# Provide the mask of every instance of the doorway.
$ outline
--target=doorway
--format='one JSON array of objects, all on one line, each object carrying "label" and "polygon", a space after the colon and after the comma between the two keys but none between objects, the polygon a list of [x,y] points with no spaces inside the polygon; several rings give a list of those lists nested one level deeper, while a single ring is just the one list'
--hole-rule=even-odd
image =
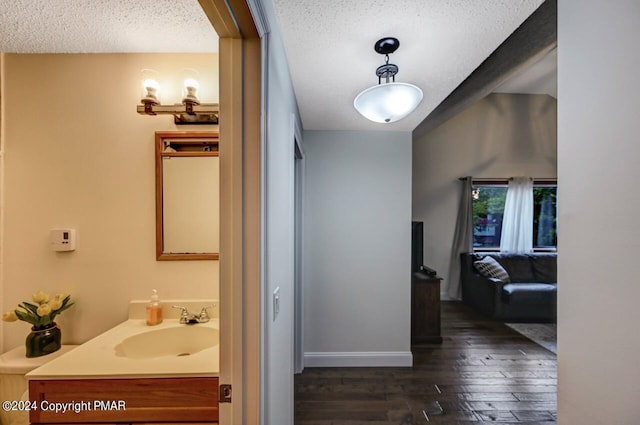
[{"label": "doorway", "polygon": [[294,233],[294,373],[298,374],[302,372],[304,368],[304,301],[303,260],[304,256],[303,243],[303,215],[304,173],[304,156],[298,132],[294,125]]}]

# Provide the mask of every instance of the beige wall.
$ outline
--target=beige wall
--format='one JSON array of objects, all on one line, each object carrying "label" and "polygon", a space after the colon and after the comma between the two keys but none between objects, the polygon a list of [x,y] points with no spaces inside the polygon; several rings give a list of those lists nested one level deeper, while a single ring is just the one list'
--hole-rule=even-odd
[{"label": "beige wall", "polygon": [[[179,102],[180,70],[186,67],[200,69],[201,101],[218,102],[218,71],[217,54],[20,55],[7,54],[4,59],[3,92],[4,154],[2,277],[2,311],[11,308],[37,290],[71,293],[78,304],[58,319],[63,329],[63,343],[81,343],[126,319],[127,302],[132,299],[146,299],[155,287],[162,298],[218,298],[218,261],[170,261],[155,261],[154,132],[160,130],[187,130],[195,127],[176,127],[171,117],[138,115],[134,109],[140,98],[140,69],[153,68],[160,72],[165,104]],[[78,229],[78,246],[75,252],[57,253],[49,250],[49,229],[63,226]],[[28,324],[2,323],[4,351],[24,343]]]},{"label": "beige wall", "polygon": [[531,176],[537,178],[555,178],[557,174],[557,103],[554,98],[544,95],[525,95],[491,94],[413,143],[413,220],[424,221],[424,263],[437,270],[438,274],[444,278],[441,290],[445,291],[448,280],[451,251],[460,195],[461,184],[458,179],[468,175],[477,178],[507,178],[513,176]]}]

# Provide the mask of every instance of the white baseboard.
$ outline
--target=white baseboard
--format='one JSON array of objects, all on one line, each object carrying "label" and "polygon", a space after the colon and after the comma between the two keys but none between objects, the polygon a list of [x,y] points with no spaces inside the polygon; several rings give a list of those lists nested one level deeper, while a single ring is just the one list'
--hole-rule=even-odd
[{"label": "white baseboard", "polygon": [[304,367],[411,367],[413,362],[412,353],[410,352],[304,352]]}]

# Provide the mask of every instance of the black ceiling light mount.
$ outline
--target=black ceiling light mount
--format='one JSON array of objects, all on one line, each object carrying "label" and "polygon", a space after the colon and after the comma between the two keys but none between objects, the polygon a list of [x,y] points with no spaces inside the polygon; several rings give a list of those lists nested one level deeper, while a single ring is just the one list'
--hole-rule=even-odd
[{"label": "black ceiling light mount", "polygon": [[400,44],[399,40],[394,37],[386,37],[377,41],[374,46],[375,51],[381,54],[387,55],[395,52],[399,48]]},{"label": "black ceiling light mount", "polygon": [[380,66],[376,70],[376,74],[379,79],[378,84],[380,84],[383,77],[385,79],[385,83],[389,83],[390,78],[395,83],[395,75],[398,73],[399,69],[397,65],[389,63],[389,54],[394,53],[399,48],[400,44],[399,39],[392,37],[387,37],[377,41],[374,46],[374,49],[377,53],[385,55],[385,64]]}]

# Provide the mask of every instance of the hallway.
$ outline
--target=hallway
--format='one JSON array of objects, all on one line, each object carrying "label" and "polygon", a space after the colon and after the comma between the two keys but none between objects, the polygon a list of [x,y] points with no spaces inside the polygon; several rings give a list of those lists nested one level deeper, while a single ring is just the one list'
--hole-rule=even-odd
[{"label": "hallway", "polygon": [[442,345],[413,346],[414,364],[413,368],[308,368],[295,378],[295,425],[353,425],[470,424],[494,423],[509,424],[556,424],[557,398],[556,355],[527,339],[501,323],[489,320],[458,302],[442,302]]}]

